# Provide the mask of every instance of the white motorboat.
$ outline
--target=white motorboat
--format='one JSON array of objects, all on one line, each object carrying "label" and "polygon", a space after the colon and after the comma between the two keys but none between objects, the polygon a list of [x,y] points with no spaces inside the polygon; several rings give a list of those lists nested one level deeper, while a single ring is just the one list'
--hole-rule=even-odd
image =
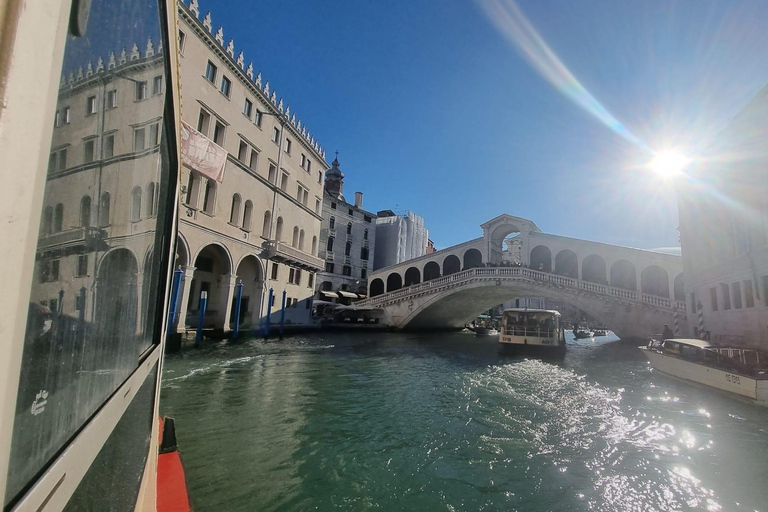
[{"label": "white motorboat", "polygon": [[662,341],[652,340],[649,345],[639,347],[644,353],[654,369],[677,378],[712,387],[750,399],[761,405],[768,405],[768,352],[762,351],[747,347],[723,346],[714,346],[710,342],[696,339],[667,339]]},{"label": "white motorboat", "polygon": [[565,337],[563,328],[560,322],[560,312],[553,310],[518,308],[510,308],[503,312],[499,342],[508,346],[524,347],[531,349],[539,349],[550,352],[565,352]]}]

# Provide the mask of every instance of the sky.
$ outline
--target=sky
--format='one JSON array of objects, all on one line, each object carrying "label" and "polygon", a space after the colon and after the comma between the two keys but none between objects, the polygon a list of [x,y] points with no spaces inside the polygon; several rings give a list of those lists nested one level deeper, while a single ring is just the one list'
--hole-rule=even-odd
[{"label": "sky", "polygon": [[640,248],[679,247],[674,185],[646,169],[653,152],[675,147],[694,158],[768,81],[768,1],[722,0],[634,1],[510,0],[390,0],[382,3],[371,0],[304,1],[300,0],[200,0],[201,17],[210,9],[215,29],[223,25],[225,41],[234,38],[236,51],[241,50],[325,148],[329,163],[338,149],[347,198],[362,190],[366,210],[410,210],[422,216],[438,249],[482,235],[480,224],[504,212],[533,220],[544,232]]}]

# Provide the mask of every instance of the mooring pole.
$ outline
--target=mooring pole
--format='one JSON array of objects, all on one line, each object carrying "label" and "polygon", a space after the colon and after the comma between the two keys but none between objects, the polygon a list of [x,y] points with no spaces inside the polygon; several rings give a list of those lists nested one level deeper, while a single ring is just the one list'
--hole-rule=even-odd
[{"label": "mooring pole", "polygon": [[238,281],[236,285],[236,297],[235,310],[234,323],[235,323],[233,331],[232,339],[236,339],[239,333],[240,315],[241,310],[242,292],[243,286],[242,281]]},{"label": "mooring pole", "polygon": [[279,337],[279,339],[283,340],[284,323],[285,319],[286,299],[286,295],[287,293],[285,289],[282,293],[282,306],[280,322]]},{"label": "mooring pole", "polygon": [[195,342],[194,345],[197,349],[199,347],[202,337],[202,332],[205,314],[207,306],[207,291],[202,291],[200,295],[198,324],[197,327]]},{"label": "mooring pole", "polygon": [[264,338],[265,340],[268,336],[270,328],[271,315],[271,311],[274,294],[274,289],[270,287],[267,305],[267,311],[265,327],[264,332]]},{"label": "mooring pole", "polygon": [[180,289],[182,275],[183,273],[180,266],[178,267],[173,276],[172,291],[169,307],[169,313],[167,331],[168,333],[172,332],[173,328],[176,324],[176,318],[178,303],[178,297]]}]

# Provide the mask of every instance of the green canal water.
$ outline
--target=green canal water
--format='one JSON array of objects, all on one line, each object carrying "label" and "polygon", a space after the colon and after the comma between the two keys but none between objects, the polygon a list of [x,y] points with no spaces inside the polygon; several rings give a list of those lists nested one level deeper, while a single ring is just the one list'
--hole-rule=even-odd
[{"label": "green canal water", "polygon": [[165,358],[160,412],[175,418],[193,509],[202,511],[323,510],[519,510],[523,511],[566,510],[768,510],[768,410],[651,372],[639,350],[613,337],[570,341],[565,360],[549,362],[512,356],[500,351],[497,342],[460,333],[420,334],[322,334],[274,340],[212,343]]}]

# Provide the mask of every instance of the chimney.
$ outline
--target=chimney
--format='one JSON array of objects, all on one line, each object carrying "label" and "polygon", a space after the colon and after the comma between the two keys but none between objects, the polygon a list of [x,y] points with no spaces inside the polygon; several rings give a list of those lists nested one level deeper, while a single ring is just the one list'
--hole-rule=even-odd
[{"label": "chimney", "polygon": [[363,193],[361,192],[355,192],[355,199],[354,206],[358,208],[362,208],[363,202]]}]

